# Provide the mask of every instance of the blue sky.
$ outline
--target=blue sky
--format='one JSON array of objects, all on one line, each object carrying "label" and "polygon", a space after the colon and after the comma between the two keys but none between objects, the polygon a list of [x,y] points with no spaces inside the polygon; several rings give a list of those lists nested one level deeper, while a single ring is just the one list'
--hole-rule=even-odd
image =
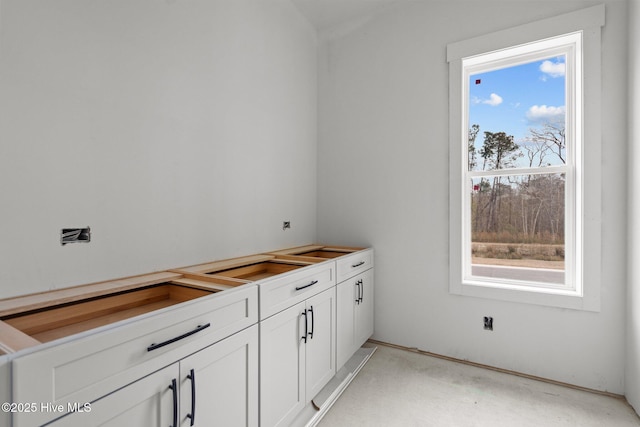
[{"label": "blue sky", "polygon": [[469,85],[469,126],[476,124],[480,125],[480,132],[476,140],[476,147],[481,148],[484,138],[484,132],[504,132],[513,136],[518,144],[528,135],[528,128],[539,127],[546,121],[564,120],[565,102],[565,64],[564,57],[554,57],[546,59],[502,69],[471,75]]}]

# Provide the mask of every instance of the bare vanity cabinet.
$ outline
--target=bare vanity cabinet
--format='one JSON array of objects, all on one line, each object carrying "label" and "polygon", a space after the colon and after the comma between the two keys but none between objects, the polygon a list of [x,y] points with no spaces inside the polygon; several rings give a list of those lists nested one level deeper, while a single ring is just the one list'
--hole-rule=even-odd
[{"label": "bare vanity cabinet", "polygon": [[324,259],[287,257],[280,257],[273,254],[262,254],[202,264],[175,270],[179,273],[195,279],[206,277],[231,284],[256,284],[259,290],[260,334],[259,386],[260,394],[260,425],[264,427],[288,426],[299,413],[335,374],[336,312],[335,275],[335,263]]},{"label": "bare vanity cabinet", "polygon": [[373,249],[319,245],[310,245],[282,250],[271,253],[282,259],[315,262],[320,262],[324,260],[335,260],[337,291],[337,369],[339,370],[345,363],[371,336],[374,330],[373,320],[374,298],[374,277],[373,273],[374,257]]},{"label": "bare vanity cabinet", "polygon": [[369,249],[312,245],[206,263],[166,271],[0,300],[0,399],[23,406],[19,410],[0,413],[0,424],[15,427],[43,426],[68,427],[106,426],[173,427],[200,426],[267,427],[303,425],[327,409],[339,394],[332,391],[343,365],[373,333],[373,251]]},{"label": "bare vanity cabinet", "polygon": [[260,283],[260,388],[261,404],[260,425],[265,427],[288,426],[297,415],[335,374],[336,300],[335,288],[334,263],[329,262],[308,267],[289,276]]},{"label": "bare vanity cabinet", "polygon": [[339,281],[337,285],[337,299],[338,303],[337,318],[338,329],[337,342],[337,366],[339,370],[349,359],[371,336],[374,330],[374,287],[373,250],[369,249],[340,259],[337,264]]},{"label": "bare vanity cabinet", "polygon": [[[3,321],[42,343],[12,354],[12,402],[35,402],[34,411],[13,413],[13,427],[34,426],[49,422],[69,412],[77,412],[60,420],[61,425],[93,425],[102,412],[118,419],[112,405],[122,399],[132,407],[122,406],[123,415],[137,413],[174,414],[172,392],[167,393],[169,382],[157,391],[155,383],[163,383],[165,374],[173,376],[182,388],[185,376],[171,371],[168,366],[181,367],[189,356],[196,370],[198,358],[191,355],[200,351],[215,353],[220,350],[218,343],[258,322],[258,300],[257,287],[253,285],[241,286],[216,294],[216,283],[191,281],[171,272],[129,279],[127,283],[139,281],[139,286],[109,294],[2,317]],[[248,335],[242,339],[246,355],[254,364],[242,363],[244,372],[235,372],[240,378],[257,375],[253,367],[257,362],[257,337]],[[247,394],[256,402],[244,401],[248,407],[257,408],[257,395]],[[199,402],[204,409],[211,404],[202,392]],[[87,402],[97,412],[88,414],[81,412]],[[156,425],[146,422],[141,424],[128,422],[119,425]],[[118,283],[112,284],[112,288],[118,289]],[[96,319],[101,326],[92,324]],[[174,388],[176,399],[179,390]]]}]

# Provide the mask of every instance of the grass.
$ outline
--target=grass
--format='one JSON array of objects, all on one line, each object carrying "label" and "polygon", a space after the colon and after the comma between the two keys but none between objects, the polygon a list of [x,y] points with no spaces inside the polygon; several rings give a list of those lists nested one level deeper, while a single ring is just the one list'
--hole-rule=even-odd
[{"label": "grass", "polygon": [[476,257],[509,260],[526,260],[549,261],[564,261],[564,245],[556,243],[554,244],[530,243],[508,243],[491,241],[487,242],[478,242],[474,241],[472,247],[472,255]]},{"label": "grass", "polygon": [[548,244],[561,245],[565,243],[563,237],[549,233],[529,235],[522,233],[500,232],[472,232],[472,242],[501,243],[528,244]]}]

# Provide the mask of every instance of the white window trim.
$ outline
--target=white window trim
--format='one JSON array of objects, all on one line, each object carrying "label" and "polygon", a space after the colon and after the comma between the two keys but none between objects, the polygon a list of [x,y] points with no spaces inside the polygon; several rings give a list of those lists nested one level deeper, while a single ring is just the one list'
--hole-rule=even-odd
[{"label": "white window trim", "polygon": [[[449,287],[452,294],[575,309],[594,311],[600,311],[601,249],[601,128],[600,124],[601,50],[601,29],[605,20],[605,9],[604,4],[589,8],[455,43],[447,45],[447,58],[449,65],[450,169],[450,280]],[[582,254],[582,266],[578,265],[576,290],[566,290],[481,283],[465,283],[463,275],[463,181],[465,162],[459,160],[466,157],[462,142],[466,136],[463,81],[463,59],[490,52],[498,51],[529,43],[560,36],[578,31],[582,31],[583,96],[586,101],[582,107],[582,128],[575,131],[583,135],[580,169],[585,171],[581,187],[583,191],[576,193],[576,203],[582,214],[578,224],[581,229],[576,234],[576,244]]]},{"label": "white window trim", "polygon": [[[463,216],[462,233],[463,284],[530,290],[542,292],[582,296],[581,258],[576,239],[581,235],[575,231],[581,228],[581,204],[576,203],[581,184],[580,168],[574,167],[580,159],[579,145],[574,143],[581,140],[580,130],[582,127],[581,96],[582,80],[582,69],[575,64],[582,64],[582,31],[568,34],[468,58],[462,59],[463,73],[463,112],[469,113],[469,82],[472,75],[531,62],[541,61],[553,56],[565,56],[566,72],[566,138],[567,144],[566,163],[560,166],[540,167],[523,167],[481,171],[471,171],[463,170],[464,177],[462,182],[463,212],[470,213],[471,207],[471,179],[481,177],[542,174],[565,174],[565,211],[566,215],[565,242],[565,284],[550,284],[493,278],[473,275],[471,267],[471,226],[470,219]],[[466,113],[463,120],[462,154],[461,162],[464,166],[469,159],[464,150],[467,145],[470,123]]]}]

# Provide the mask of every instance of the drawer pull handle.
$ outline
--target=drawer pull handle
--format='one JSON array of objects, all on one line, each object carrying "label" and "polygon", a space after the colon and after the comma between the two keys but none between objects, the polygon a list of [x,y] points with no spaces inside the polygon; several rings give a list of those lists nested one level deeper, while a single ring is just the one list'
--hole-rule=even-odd
[{"label": "drawer pull handle", "polygon": [[191,407],[191,413],[186,415],[190,420],[190,426],[194,426],[195,420],[196,398],[195,370],[191,368],[190,373],[187,377],[191,382],[191,392],[192,396]]},{"label": "drawer pull handle", "polygon": [[364,262],[366,261],[360,261],[359,263],[355,264],[352,265],[352,268],[355,268],[360,266],[366,263]]},{"label": "drawer pull handle", "polygon": [[183,334],[179,336],[160,343],[154,343],[147,347],[147,351],[152,351],[188,337],[201,331],[211,326],[212,324],[208,323],[203,325],[199,325],[193,330]]},{"label": "drawer pull handle", "polygon": [[318,283],[318,280],[315,280],[310,283],[306,285],[300,287],[296,287],[295,289],[296,291],[304,289],[314,285]]},{"label": "drawer pull handle", "polygon": [[307,344],[308,334],[308,323],[307,310],[305,309],[300,315],[305,317],[305,334],[301,338],[305,344],[306,342]]},{"label": "drawer pull handle", "polygon": [[169,389],[171,389],[173,394],[173,423],[171,427],[178,427],[178,403],[177,394],[178,392],[176,379],[174,378],[169,386]]}]

